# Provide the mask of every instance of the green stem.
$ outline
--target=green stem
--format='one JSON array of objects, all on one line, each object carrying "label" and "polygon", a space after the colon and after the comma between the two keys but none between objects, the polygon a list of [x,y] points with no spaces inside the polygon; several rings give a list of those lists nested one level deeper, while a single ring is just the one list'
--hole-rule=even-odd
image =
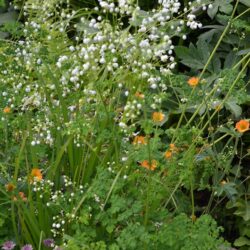
[{"label": "green stem", "polygon": [[19,240],[19,235],[16,224],[16,220],[15,217],[16,219],[15,211],[14,200],[11,204],[11,212],[12,224],[13,228],[17,243],[19,244],[20,243]]},{"label": "green stem", "polygon": [[191,184],[190,182],[191,187],[190,191],[191,195],[192,211],[192,218],[196,217],[195,216],[195,210],[194,197],[194,193],[193,182],[193,178],[191,178]]},{"label": "green stem", "polygon": [[[216,52],[222,41],[224,37],[228,31],[231,25],[233,20],[233,15],[234,17],[239,1],[240,0],[237,0],[236,4],[235,5],[231,16],[226,27],[223,32],[213,50],[211,54],[202,71],[199,76],[199,79],[202,79],[203,76],[208,67],[212,60]],[[189,120],[187,125],[189,125],[194,119],[199,112],[204,103],[203,101],[198,108],[197,107],[196,111]],[[192,90],[191,97],[193,92]],[[207,96],[206,101],[208,98]]]},{"label": "green stem", "polygon": [[[239,80],[241,76],[245,70],[250,61],[250,60],[249,58],[247,62],[239,73],[237,77],[234,82],[233,82],[224,99],[222,100],[221,105],[223,105],[225,103],[232,91]],[[211,119],[217,114],[218,110],[215,110],[213,114],[211,115]],[[202,133],[206,127],[209,123],[209,120],[208,123],[207,121],[201,131]]]},{"label": "green stem", "polygon": [[229,136],[229,134],[225,134],[219,138],[209,145],[212,145],[210,146],[214,145],[225,138],[225,137]]},{"label": "green stem", "polygon": [[250,8],[247,9],[243,12],[233,19],[233,21],[236,20],[245,14],[249,11],[250,11]]},{"label": "green stem", "polygon": [[236,69],[246,58],[250,56],[250,53],[248,53],[235,65],[234,65],[233,69]]}]

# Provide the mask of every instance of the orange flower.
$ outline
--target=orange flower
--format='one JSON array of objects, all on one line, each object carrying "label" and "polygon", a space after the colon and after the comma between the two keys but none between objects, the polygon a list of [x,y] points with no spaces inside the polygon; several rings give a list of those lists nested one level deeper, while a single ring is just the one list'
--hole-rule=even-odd
[{"label": "orange flower", "polygon": [[19,194],[20,198],[24,201],[27,201],[27,199],[24,193],[23,192],[19,192]]},{"label": "orange flower", "polygon": [[176,145],[172,143],[168,146],[170,147],[170,151],[174,152],[178,152],[178,148],[175,146]]},{"label": "orange flower", "polygon": [[31,172],[31,177],[34,179],[38,181],[41,181],[43,178],[42,174],[40,169],[36,168],[33,168]]},{"label": "orange flower", "polygon": [[167,150],[164,155],[166,159],[170,159],[172,156],[172,152],[169,150]]},{"label": "orange flower", "polygon": [[147,169],[152,170],[152,171],[156,169],[157,165],[157,161],[156,160],[152,160],[151,162],[151,166],[148,160],[143,160],[140,164],[141,166]]},{"label": "orange flower", "polygon": [[147,143],[147,141],[145,137],[143,136],[135,136],[135,137],[133,141],[134,146],[136,144],[142,145],[146,145]]},{"label": "orange flower", "polygon": [[13,183],[9,183],[5,185],[6,190],[9,192],[13,191],[15,189],[15,185]]},{"label": "orange flower", "polygon": [[199,78],[197,77],[192,77],[188,80],[188,84],[193,87],[197,86],[199,82]]},{"label": "orange flower", "polygon": [[142,93],[137,91],[135,94],[135,96],[141,99],[143,99],[145,97],[143,93],[142,95]]},{"label": "orange flower", "polygon": [[159,112],[153,112],[152,117],[153,121],[156,122],[161,122],[165,119],[165,115],[163,113]]},{"label": "orange flower", "polygon": [[164,155],[166,159],[170,159],[172,156],[172,154],[178,152],[178,148],[174,145],[176,144],[171,143],[169,146],[169,150],[166,151]]},{"label": "orange flower", "polygon": [[240,120],[240,121],[236,123],[235,128],[239,131],[237,132],[243,133],[249,130],[249,121],[245,120]]},{"label": "orange flower", "polygon": [[7,114],[11,112],[11,108],[10,107],[6,107],[3,109],[3,113]]},{"label": "orange flower", "polygon": [[[18,194],[20,198],[24,201],[27,201],[27,198],[23,192],[19,192]],[[15,196],[11,198],[15,201],[17,201],[17,197]]]}]

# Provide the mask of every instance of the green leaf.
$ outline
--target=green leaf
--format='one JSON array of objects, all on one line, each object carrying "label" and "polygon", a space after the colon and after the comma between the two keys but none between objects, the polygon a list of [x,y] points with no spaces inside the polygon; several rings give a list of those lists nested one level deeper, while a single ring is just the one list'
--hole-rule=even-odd
[{"label": "green leaf", "polygon": [[235,246],[237,247],[246,246],[244,245],[250,246],[250,239],[246,238],[247,237],[239,237],[234,243]]},{"label": "green leaf", "polygon": [[219,58],[220,57],[214,57],[211,62],[209,66],[208,65],[208,70],[213,73],[219,73],[221,70],[221,62]]},{"label": "green leaf", "polygon": [[115,227],[114,225],[108,225],[106,228],[107,232],[110,234],[114,231]]},{"label": "green leaf", "polygon": [[250,48],[242,50],[241,50],[237,52],[237,55],[244,55],[250,53]]},{"label": "green leaf", "polygon": [[183,46],[176,46],[175,48],[175,52],[178,57],[183,59],[184,58],[188,58],[190,57],[189,50],[187,47]]},{"label": "green leaf", "polygon": [[241,217],[246,221],[249,221],[250,219],[250,200],[249,202],[245,201],[240,201],[242,202],[237,202],[236,205],[238,208],[234,214],[235,214]]},{"label": "green leaf", "polygon": [[15,22],[18,16],[16,12],[15,11],[11,11],[11,12],[4,13],[0,15],[0,25],[2,25],[9,22]]},{"label": "green leaf", "polygon": [[240,2],[248,7],[250,7],[250,1],[248,0],[240,0]]},{"label": "green leaf", "polygon": [[234,7],[230,4],[224,4],[226,5],[221,5],[220,7],[220,11],[226,14],[230,14],[232,12],[233,8]]},{"label": "green leaf", "polygon": [[230,200],[231,199],[237,194],[238,194],[238,190],[237,192],[235,185],[236,187],[235,183],[229,182],[228,183],[221,185],[218,187],[217,192],[218,196],[221,196],[224,192]]},{"label": "green leaf", "polygon": [[201,61],[194,58],[192,59],[186,59],[181,61],[183,64],[193,69],[198,70],[203,68],[204,66],[204,65]]},{"label": "green leaf", "polygon": [[233,7],[230,3],[233,1],[231,0],[215,0],[215,2],[211,5],[214,6],[210,9],[209,7],[207,12],[209,16],[212,20],[215,17],[218,12],[219,11],[226,14],[230,14],[232,12],[233,8]]},{"label": "green leaf", "polygon": [[4,32],[0,31],[0,39],[5,39],[10,35],[6,32]]},{"label": "green leaf", "polygon": [[193,69],[201,69],[204,67],[204,63],[201,61],[203,61],[200,55],[201,54],[203,54],[192,44],[190,44],[189,48],[188,48],[181,46],[176,46],[175,51],[176,55],[181,59],[181,63]]},{"label": "green leaf", "polygon": [[205,40],[199,39],[197,43],[197,46],[198,52],[204,63],[205,62],[208,60],[208,59],[210,55],[210,49],[208,45],[209,44],[204,41]]},{"label": "green leaf", "polygon": [[250,228],[248,227],[244,227],[242,230],[241,236],[242,235],[249,237],[250,237]]},{"label": "green leaf", "polygon": [[[211,51],[211,49],[208,42],[203,39],[200,38],[197,43],[196,47],[191,43],[188,48],[182,46],[178,46],[175,48],[175,52],[177,56],[181,59],[181,63],[187,66],[192,69],[197,70],[203,69],[210,55]],[[216,57],[212,59],[212,61],[208,67],[208,70],[212,73],[219,73],[221,69],[221,63],[220,58]]]},{"label": "green leaf", "polygon": [[5,1],[4,0],[0,0],[0,7],[5,7]]},{"label": "green leaf", "polygon": [[220,7],[216,4],[214,4],[212,8],[208,8],[208,9],[207,13],[210,18],[213,19],[217,13],[219,8]]},{"label": "green leaf", "polygon": [[230,129],[225,127],[221,127],[217,129],[219,130],[217,131],[224,133],[228,134],[229,135],[233,135],[231,136],[238,137],[239,136],[239,132],[238,134],[234,129]]},{"label": "green leaf", "polygon": [[[224,26],[219,26],[219,28],[214,28],[206,32],[202,33],[199,37],[199,39],[202,39],[208,41],[206,42],[211,42],[211,41],[215,35],[221,34],[223,30]],[[204,26],[206,27],[202,27],[205,28],[209,28],[208,26]]]},{"label": "green leaf", "polygon": [[224,68],[232,68],[235,63],[237,62],[237,58],[238,58],[236,54],[234,54],[236,53],[232,51],[228,53],[225,59],[224,66]]},{"label": "green leaf", "polygon": [[235,100],[229,100],[225,102],[225,106],[227,110],[228,109],[235,117],[235,118],[239,118],[241,116],[242,112],[242,108],[237,104]]}]

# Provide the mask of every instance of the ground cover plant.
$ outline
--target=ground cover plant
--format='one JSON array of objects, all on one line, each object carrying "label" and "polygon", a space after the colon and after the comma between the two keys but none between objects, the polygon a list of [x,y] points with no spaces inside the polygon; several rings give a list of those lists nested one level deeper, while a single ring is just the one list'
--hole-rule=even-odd
[{"label": "ground cover plant", "polygon": [[222,250],[238,249],[245,250],[250,249],[250,199],[249,161],[250,151],[249,141],[250,109],[249,81],[250,75],[250,2],[246,0],[199,0],[191,1],[167,0],[149,1],[121,0],[16,0],[12,1],[0,1],[0,135],[0,245],[3,250],[20,249],[25,250],[62,249],[117,250],[121,249]]}]

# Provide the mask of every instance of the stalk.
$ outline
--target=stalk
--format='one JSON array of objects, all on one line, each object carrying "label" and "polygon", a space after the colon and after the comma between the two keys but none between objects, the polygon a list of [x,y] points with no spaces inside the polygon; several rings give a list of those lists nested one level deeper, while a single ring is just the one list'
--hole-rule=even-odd
[{"label": "stalk", "polygon": [[[202,71],[199,76],[199,79],[202,79],[203,76],[208,67],[212,60],[215,54],[223,39],[227,33],[231,25],[233,20],[234,20],[233,17],[235,14],[239,1],[240,0],[237,0],[230,18],[227,25],[224,30],[218,41],[211,54]],[[191,124],[191,123],[199,112],[202,106],[204,105],[205,101],[203,102],[202,102],[190,119],[187,124],[187,126]],[[178,130],[182,122],[187,106],[188,103],[186,103],[182,111],[181,116],[178,122],[178,124],[176,129]],[[192,98],[195,89],[194,87],[190,95]],[[206,99],[206,101],[207,101],[210,96],[209,94]],[[174,137],[173,140],[171,141],[174,141]],[[210,94],[212,92],[211,90]]]}]

